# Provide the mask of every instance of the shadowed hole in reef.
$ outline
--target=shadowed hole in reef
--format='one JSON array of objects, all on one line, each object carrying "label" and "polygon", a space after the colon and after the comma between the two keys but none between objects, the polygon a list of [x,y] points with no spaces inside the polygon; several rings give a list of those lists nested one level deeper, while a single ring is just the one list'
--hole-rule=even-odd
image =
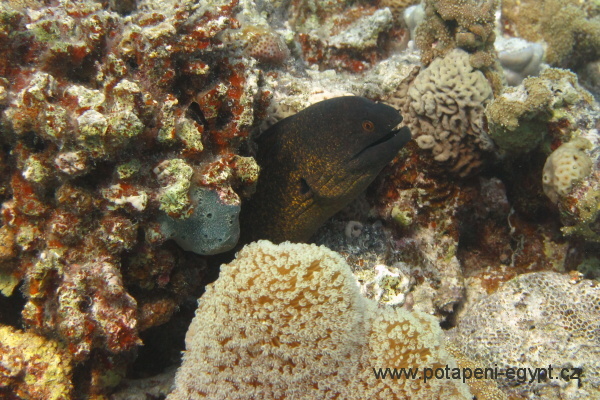
[{"label": "shadowed hole in reef", "polygon": [[48,145],[46,141],[39,136],[33,131],[29,131],[20,136],[20,141],[30,150],[35,153],[39,153],[45,150]]},{"label": "shadowed hole in reef", "polygon": [[184,338],[193,317],[198,304],[194,301],[181,304],[179,311],[165,324],[150,328],[140,334],[140,337],[144,344],[138,351],[138,355],[135,361],[128,370],[127,378],[134,379],[140,379],[156,375],[162,372],[168,367],[179,364],[181,359],[181,353],[185,348]]},{"label": "shadowed hole in reef", "polygon": [[6,297],[0,293],[0,324],[7,325],[18,328],[22,328],[22,323],[21,314],[26,302],[21,290],[22,284],[15,288],[11,296]]}]

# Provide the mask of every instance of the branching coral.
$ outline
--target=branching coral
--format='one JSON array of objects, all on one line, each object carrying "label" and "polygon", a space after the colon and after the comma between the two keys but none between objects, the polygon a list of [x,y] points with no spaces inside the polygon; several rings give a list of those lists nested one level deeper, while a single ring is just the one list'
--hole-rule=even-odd
[{"label": "branching coral", "polygon": [[427,65],[438,57],[442,57],[455,48],[460,48],[472,53],[471,60],[472,66],[476,68],[491,67],[496,59],[494,45],[495,35],[494,31],[495,11],[497,7],[497,0],[425,0],[425,19],[417,29],[416,45],[422,50],[422,62]]},{"label": "branching coral", "polygon": [[269,399],[276,398],[321,399],[337,398],[354,399],[386,398],[393,399],[471,399],[466,385],[456,380],[388,380],[375,378],[372,368],[426,366],[455,366],[439,339],[441,331],[435,319],[423,313],[377,307],[374,303],[361,297],[355,279],[340,256],[321,246],[285,243],[277,246],[265,240],[247,246],[239,252],[236,260],[222,267],[220,278],[206,289],[186,338],[186,351],[183,364],[177,374],[174,392],[167,396],[169,400],[210,398],[215,399]]}]

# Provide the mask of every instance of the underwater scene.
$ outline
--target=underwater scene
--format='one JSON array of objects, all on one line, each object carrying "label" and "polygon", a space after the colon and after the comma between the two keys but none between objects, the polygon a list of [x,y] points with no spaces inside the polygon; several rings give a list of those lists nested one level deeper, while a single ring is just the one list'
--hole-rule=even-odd
[{"label": "underwater scene", "polygon": [[600,400],[600,0],[0,0],[0,400],[347,400]]}]

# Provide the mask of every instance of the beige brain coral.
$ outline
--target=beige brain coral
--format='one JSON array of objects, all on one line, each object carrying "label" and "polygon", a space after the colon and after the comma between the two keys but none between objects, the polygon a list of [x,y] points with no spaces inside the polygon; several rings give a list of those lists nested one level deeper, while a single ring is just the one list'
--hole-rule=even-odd
[{"label": "beige brain coral", "polygon": [[443,58],[435,59],[430,65],[415,76],[409,77],[403,82],[402,86],[389,102],[400,107],[403,115],[420,148],[430,150],[436,161],[447,166],[450,171],[460,176],[468,176],[482,164],[482,152],[493,150],[493,143],[484,130],[484,110],[486,105],[492,98],[492,89],[482,72],[473,68],[469,61],[469,53],[455,48]]},{"label": "beige brain coral", "polygon": [[460,380],[432,380],[425,383],[419,379],[375,379],[372,368],[432,367],[449,365],[451,369],[457,365],[441,344],[441,331],[435,319],[429,315],[397,309],[377,308],[376,304],[362,297],[348,266],[339,255],[326,248],[313,245],[284,243],[276,246],[265,240],[244,247],[233,262],[222,266],[219,279],[207,288],[188,332],[183,363],[176,376],[175,388],[167,400],[222,399],[426,399],[472,399],[467,388]]}]

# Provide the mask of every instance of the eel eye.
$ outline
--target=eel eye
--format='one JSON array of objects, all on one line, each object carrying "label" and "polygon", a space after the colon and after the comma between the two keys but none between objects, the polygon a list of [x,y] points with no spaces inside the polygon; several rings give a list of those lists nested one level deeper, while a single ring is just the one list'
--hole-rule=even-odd
[{"label": "eel eye", "polygon": [[366,120],[362,122],[362,127],[365,131],[369,132],[373,132],[375,128],[374,124],[372,121]]}]

